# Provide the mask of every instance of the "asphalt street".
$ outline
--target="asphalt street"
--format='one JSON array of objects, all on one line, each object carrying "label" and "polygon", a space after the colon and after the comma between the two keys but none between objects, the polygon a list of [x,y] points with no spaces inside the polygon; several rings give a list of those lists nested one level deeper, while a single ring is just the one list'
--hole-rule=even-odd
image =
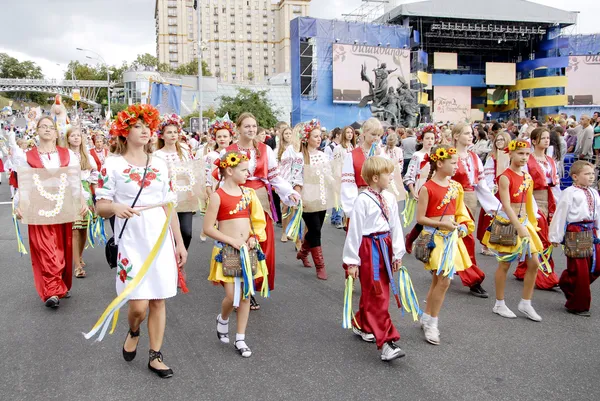
[{"label": "asphalt street", "polygon": [[[15,400],[333,400],[600,400],[600,391],[596,382],[600,362],[597,341],[600,330],[600,303],[594,299],[591,318],[571,316],[564,311],[564,297],[560,291],[535,291],[533,303],[544,322],[536,323],[523,318],[507,320],[492,313],[494,300],[471,297],[458,278],[453,281],[440,316],[441,346],[427,344],[418,325],[392,307],[392,317],[401,334],[400,346],[406,351],[406,357],[389,363],[382,362],[374,344],[367,344],[341,327],[344,278],[341,262],[344,232],[325,225],[324,244],[329,281],[317,281],[314,269],[305,269],[296,259],[292,244],[277,243],[277,270],[276,289],[269,300],[260,300],[263,309],[252,313],[246,339],[253,352],[251,359],[242,359],[231,346],[221,344],[216,337],[215,320],[224,291],[207,281],[211,243],[198,241],[202,218],[198,214],[194,219],[194,235],[187,266],[189,292],[167,301],[167,327],[163,350],[165,362],[175,370],[174,378],[162,381],[147,369],[147,330],[144,324],[137,358],[129,364],[122,359],[121,349],[127,330],[126,313],[122,313],[116,332],[99,343],[85,340],[81,333],[89,330],[115,295],[115,272],[107,268],[102,247],[86,250],[87,279],[74,279],[72,298],[63,300],[58,311],[45,308],[33,286],[30,257],[18,255],[9,204],[0,204],[0,252],[1,257],[0,282],[5,284],[0,312],[0,341],[3,360],[0,378],[0,400]],[[407,255],[404,263],[409,269],[422,306],[431,278],[418,261]],[[510,277],[507,287],[507,305],[516,312],[523,284]],[[479,266],[488,274],[483,286],[493,295],[494,258],[478,256]],[[10,201],[6,176],[0,188],[0,202]],[[560,273],[566,264],[562,251],[555,251],[556,268]],[[600,299],[600,285],[593,286],[593,295]],[[355,289],[354,306],[358,305],[359,289]],[[234,336],[235,315],[229,333]]]}]

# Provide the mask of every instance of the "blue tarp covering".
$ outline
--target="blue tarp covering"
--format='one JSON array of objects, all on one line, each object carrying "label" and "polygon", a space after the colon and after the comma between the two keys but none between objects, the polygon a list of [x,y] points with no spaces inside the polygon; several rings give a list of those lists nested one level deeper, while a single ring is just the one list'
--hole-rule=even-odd
[{"label": "blue tarp covering", "polygon": [[434,86],[467,86],[477,88],[481,88],[486,87],[485,80],[485,75],[471,74],[433,74],[432,81]]},{"label": "blue tarp covering", "polygon": [[567,68],[569,61],[568,57],[552,57],[550,58],[544,58],[529,60],[524,61],[517,64],[517,72],[526,72],[545,67],[548,68]]},{"label": "blue tarp covering", "polygon": [[[354,104],[345,104],[333,103],[332,45],[337,39],[339,43],[352,43],[356,40],[369,46],[376,46],[380,43],[391,48],[402,48],[410,46],[410,29],[400,26],[377,25],[373,24],[316,19],[305,17],[300,17],[291,21],[290,33],[291,49],[292,112],[292,125],[315,118],[319,119],[322,125],[330,129],[337,126],[349,125],[355,121],[368,119],[371,115],[369,107],[361,108]],[[314,37],[316,56],[316,63],[312,66],[317,69],[316,74],[316,100],[301,95],[300,78],[300,39],[309,39]]]}]

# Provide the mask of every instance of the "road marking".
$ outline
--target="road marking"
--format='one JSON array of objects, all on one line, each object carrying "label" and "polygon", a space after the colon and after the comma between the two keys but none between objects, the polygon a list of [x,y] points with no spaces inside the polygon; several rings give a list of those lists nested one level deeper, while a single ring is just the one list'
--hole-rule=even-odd
[{"label": "road marking", "polygon": [[0,202],[0,205],[5,205],[6,204],[11,205],[12,203],[12,201],[8,201],[10,202]]}]

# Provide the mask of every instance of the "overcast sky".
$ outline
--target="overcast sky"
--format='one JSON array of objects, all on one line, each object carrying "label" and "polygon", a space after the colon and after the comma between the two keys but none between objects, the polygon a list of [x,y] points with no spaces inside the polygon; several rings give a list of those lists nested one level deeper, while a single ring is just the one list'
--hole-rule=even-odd
[{"label": "overcast sky", "polygon": [[[68,62],[72,60],[95,63],[97,62],[86,58],[84,53],[76,50],[76,47],[91,49],[100,54],[108,64],[120,64],[125,60],[131,63],[139,53],[147,53],[155,54],[155,27],[154,14],[155,0],[18,0],[10,2],[10,6],[2,8],[2,24],[4,35],[0,45],[0,51],[22,60],[32,60],[42,67],[44,73],[47,77],[61,78]],[[600,33],[600,27],[597,23],[600,12],[600,0],[532,0],[538,3],[571,11],[580,11],[579,22],[576,33]],[[361,5],[362,0],[311,0],[311,16],[322,18],[341,18],[341,13],[350,13]]]}]

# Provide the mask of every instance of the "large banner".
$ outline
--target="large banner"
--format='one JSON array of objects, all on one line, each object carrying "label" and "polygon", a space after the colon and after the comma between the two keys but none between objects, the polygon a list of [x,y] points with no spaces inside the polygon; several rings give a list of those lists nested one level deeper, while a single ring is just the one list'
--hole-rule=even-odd
[{"label": "large banner", "polygon": [[73,222],[81,218],[79,214],[82,208],[81,173],[78,166],[73,166],[54,169],[34,169],[23,167],[18,168],[19,192],[19,206],[22,216],[22,223],[32,225],[46,225]]},{"label": "large banner", "polygon": [[471,116],[471,87],[455,86],[434,86],[434,103],[433,118],[435,122],[452,123],[465,122],[470,120]]},{"label": "large banner", "polygon": [[333,101],[340,103],[360,103],[362,99],[369,100],[368,96],[373,92],[387,93],[390,88],[396,90],[400,85],[399,77],[410,85],[411,76],[410,71],[410,50],[384,47],[333,43]]},{"label": "large banner", "polygon": [[167,84],[163,83],[153,82],[151,88],[150,104],[154,106],[159,110],[160,114],[180,114],[181,106],[181,101],[182,87],[178,85]]},{"label": "large banner", "polygon": [[565,89],[569,105],[585,106],[594,105],[600,105],[600,79],[597,78],[600,76],[600,55],[587,55],[583,56],[569,56],[569,65],[566,71],[568,82]]}]

